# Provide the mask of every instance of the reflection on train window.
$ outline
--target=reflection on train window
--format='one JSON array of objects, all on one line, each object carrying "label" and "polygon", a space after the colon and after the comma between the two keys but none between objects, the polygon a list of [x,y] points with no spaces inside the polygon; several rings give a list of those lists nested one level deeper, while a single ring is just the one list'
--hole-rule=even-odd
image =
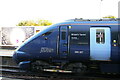
[{"label": "reflection on train window", "polygon": [[104,29],[97,29],[96,32],[96,42],[99,44],[104,44],[105,42],[105,33]]},{"label": "reflection on train window", "polygon": [[66,32],[62,32],[62,40],[65,40],[66,36]]}]

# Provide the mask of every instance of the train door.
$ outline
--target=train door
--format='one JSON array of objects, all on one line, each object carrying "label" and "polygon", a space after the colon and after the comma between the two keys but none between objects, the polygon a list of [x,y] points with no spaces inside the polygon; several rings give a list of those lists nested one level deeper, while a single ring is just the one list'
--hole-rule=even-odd
[{"label": "train door", "polygon": [[59,37],[60,35],[59,40],[59,50],[60,58],[67,58],[68,50],[68,26],[60,26],[59,31]]},{"label": "train door", "polygon": [[111,50],[111,32],[109,27],[91,27],[90,30],[90,59],[93,60],[110,60]]}]

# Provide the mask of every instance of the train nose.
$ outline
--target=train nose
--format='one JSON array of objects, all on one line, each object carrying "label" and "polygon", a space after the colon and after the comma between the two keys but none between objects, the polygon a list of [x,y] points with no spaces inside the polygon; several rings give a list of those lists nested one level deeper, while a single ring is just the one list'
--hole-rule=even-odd
[{"label": "train nose", "polygon": [[29,61],[30,59],[30,54],[20,51],[15,51],[13,55],[13,59],[17,64],[23,61]]},{"label": "train nose", "polygon": [[19,61],[18,56],[16,50],[13,54],[13,59],[18,65]]}]

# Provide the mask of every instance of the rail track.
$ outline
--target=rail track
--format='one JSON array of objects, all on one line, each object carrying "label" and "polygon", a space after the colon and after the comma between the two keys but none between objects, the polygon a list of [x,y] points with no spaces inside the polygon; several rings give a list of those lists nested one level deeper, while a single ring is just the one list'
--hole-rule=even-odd
[{"label": "rail track", "polygon": [[20,79],[35,80],[80,80],[78,79],[83,80],[107,80],[105,79],[110,80],[114,80],[112,79],[116,80],[120,80],[120,75],[109,75],[111,74],[107,75],[103,75],[105,74],[100,75],[96,74],[91,74],[81,75],[69,73],[65,73],[51,72],[32,72],[28,71],[20,70],[18,66],[14,66],[0,65],[0,69],[1,67],[0,71],[3,73],[0,73],[0,76],[4,77],[13,78]]}]

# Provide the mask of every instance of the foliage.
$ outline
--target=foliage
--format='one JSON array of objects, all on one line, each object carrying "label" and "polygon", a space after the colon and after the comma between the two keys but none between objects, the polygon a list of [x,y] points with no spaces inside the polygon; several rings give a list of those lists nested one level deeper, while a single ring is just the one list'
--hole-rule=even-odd
[{"label": "foliage", "polygon": [[17,26],[46,26],[53,25],[51,24],[53,23],[48,20],[40,20],[36,21],[30,20],[25,20],[27,21],[22,21],[17,24]]},{"label": "foliage", "polygon": [[114,16],[111,15],[103,17],[104,18],[117,18]]}]

